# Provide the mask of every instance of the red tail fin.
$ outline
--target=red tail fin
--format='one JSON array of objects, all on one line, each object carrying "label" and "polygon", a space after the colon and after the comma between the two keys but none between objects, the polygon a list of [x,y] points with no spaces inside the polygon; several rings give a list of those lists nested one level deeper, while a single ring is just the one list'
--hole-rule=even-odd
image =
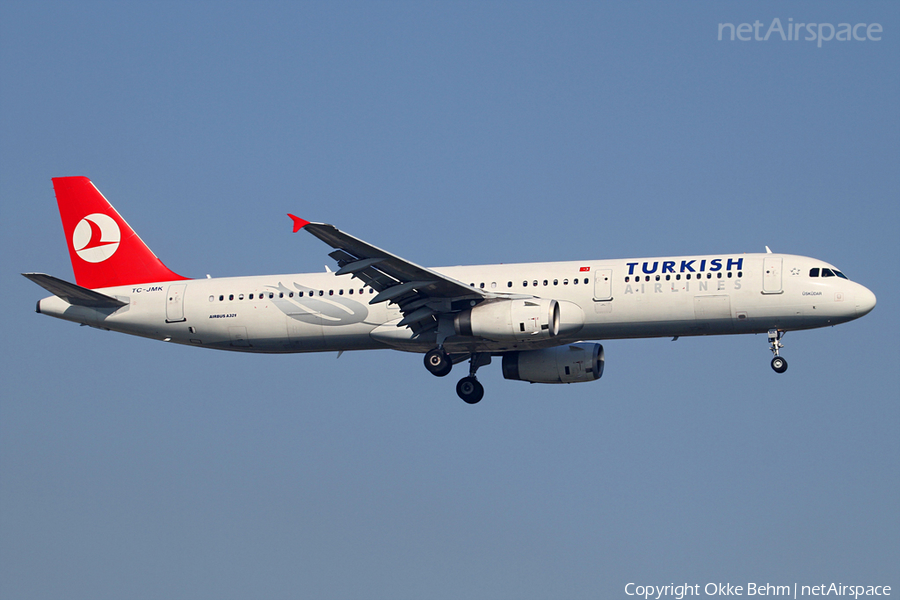
[{"label": "red tail fin", "polygon": [[182,280],[187,279],[171,271],[160,261],[103,196],[87,177],[64,177],[52,179],[76,281],[79,286],[92,289],[144,283]]}]

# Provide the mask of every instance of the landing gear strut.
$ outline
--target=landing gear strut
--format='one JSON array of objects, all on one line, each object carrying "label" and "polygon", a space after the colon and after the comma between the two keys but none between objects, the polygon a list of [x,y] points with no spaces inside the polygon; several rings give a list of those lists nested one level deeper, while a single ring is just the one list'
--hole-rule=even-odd
[{"label": "landing gear strut", "polygon": [[788,367],[787,361],[779,355],[779,350],[785,346],[780,341],[784,333],[785,332],[771,328],[768,332],[768,338],[770,345],[770,350],[772,351],[774,356],[771,362],[771,366],[776,373],[784,373]]},{"label": "landing gear strut", "polygon": [[442,347],[438,347],[427,352],[424,358],[424,362],[426,369],[434,375],[439,377],[443,377],[449,374],[453,365],[451,357]]},{"label": "landing gear strut", "polygon": [[469,404],[477,404],[483,397],[484,393],[484,389],[481,383],[477,379],[475,375],[478,368],[491,363],[491,355],[488,353],[472,353],[470,360],[470,371],[469,376],[465,377],[458,382],[456,389],[458,396],[465,402]]}]

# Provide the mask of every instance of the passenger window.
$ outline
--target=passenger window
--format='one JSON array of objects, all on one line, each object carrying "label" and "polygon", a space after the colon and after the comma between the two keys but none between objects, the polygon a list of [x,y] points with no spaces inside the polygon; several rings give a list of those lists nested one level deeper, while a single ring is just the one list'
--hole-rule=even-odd
[{"label": "passenger window", "polygon": [[584,284],[588,284],[589,281],[588,278],[585,278],[583,281]]},{"label": "passenger window", "polygon": [[[656,281],[659,281],[660,279],[660,275],[656,275],[655,278]],[[585,283],[587,283],[586,281]]]},{"label": "passenger window", "polygon": [[532,285],[536,287],[538,286],[538,281],[536,280],[534,280]]},{"label": "passenger window", "polygon": [[334,295],[334,290],[329,290],[329,295],[332,296]]},{"label": "passenger window", "polygon": [[680,280],[681,278],[681,274],[676,274],[676,280]]},{"label": "passenger window", "polygon": [[209,301],[212,302],[213,302],[215,298],[211,295],[210,297],[209,295]]},{"label": "passenger window", "polygon": [[523,287],[528,287],[528,283],[527,281],[523,281]]},{"label": "passenger window", "polygon": [[229,296],[229,301],[233,301],[234,300],[234,296],[235,295],[231,294]]},{"label": "passenger window", "polygon": [[823,268],[821,272],[822,273],[822,277],[833,277],[834,273],[829,269],[825,268]]},{"label": "passenger window", "polygon": [[543,285],[546,286],[548,285],[548,280],[543,280]]},{"label": "passenger window", "polygon": [[348,293],[351,295],[355,294],[354,293],[354,288],[353,290],[352,288],[348,290]]},{"label": "passenger window", "polygon": [[574,280],[573,278],[573,284],[576,285],[579,283],[579,279],[575,278]]},{"label": "passenger window", "polygon": [[284,296],[283,292],[280,292],[279,294],[279,298],[283,298]]},{"label": "passenger window", "polygon": [[479,288],[482,289],[484,289],[485,285],[483,282],[479,284]]},{"label": "passenger window", "polygon": [[557,286],[559,282],[557,281],[559,280],[555,279],[553,281],[553,285],[556,286]]},{"label": "passenger window", "polygon": [[269,298],[272,299],[274,298],[274,293],[270,292],[268,295]]},{"label": "passenger window", "polygon": [[244,299],[244,295],[243,294],[239,294],[238,298],[239,300],[243,300]]},{"label": "passenger window", "polygon": [[219,297],[219,301],[224,301],[224,295],[220,295]]},{"label": "passenger window", "polygon": [[512,281],[509,281],[508,284],[508,288],[511,288],[513,284]]},{"label": "passenger window", "polygon": [[320,297],[324,295],[324,290],[319,290],[319,295]]},{"label": "passenger window", "polygon": [[[564,279],[563,281],[563,285],[568,285],[569,282],[568,279]],[[627,279],[626,280],[627,282]]]},{"label": "passenger window", "polygon": [[496,282],[492,282],[491,284],[491,288],[494,289],[497,287],[497,283]]},{"label": "passenger window", "polygon": [[717,278],[722,278],[722,272],[718,272],[717,274]]}]

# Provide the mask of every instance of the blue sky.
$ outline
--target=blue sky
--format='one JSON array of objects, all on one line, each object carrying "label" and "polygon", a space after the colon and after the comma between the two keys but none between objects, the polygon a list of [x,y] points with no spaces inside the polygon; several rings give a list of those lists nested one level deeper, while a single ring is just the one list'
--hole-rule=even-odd
[{"label": "blue sky", "polygon": [[[841,3],[537,3],[1,2],[0,11],[0,259],[7,344],[0,370],[0,596],[7,598],[625,598],[625,583],[848,583],[900,587],[900,407],[898,325],[900,198],[900,8],[893,2]],[[466,406],[454,394],[455,379],[432,378],[415,355],[381,352],[266,357],[201,351],[84,328],[33,313],[42,291],[18,273],[37,270],[72,279],[50,177],[88,175],[169,267],[191,277],[322,271],[330,249],[310,235],[292,235],[286,212],[329,223],[422,265],[443,265],[773,250],[822,258],[876,292],[878,307],[850,325],[786,335],[787,374],[775,376],[764,336],[604,342],[607,364],[600,382],[550,387],[503,381],[497,364],[478,371],[488,393],[479,406]],[[881,41],[717,41],[718,23],[770,22],[880,23]]]}]

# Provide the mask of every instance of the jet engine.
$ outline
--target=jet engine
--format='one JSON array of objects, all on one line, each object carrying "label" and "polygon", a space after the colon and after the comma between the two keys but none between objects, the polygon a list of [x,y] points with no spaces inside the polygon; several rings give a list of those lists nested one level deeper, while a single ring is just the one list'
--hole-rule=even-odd
[{"label": "jet engine", "polygon": [[484,302],[455,316],[455,329],[459,335],[481,337],[496,341],[511,341],[544,340],[555,336],[559,333],[560,319],[560,311],[557,301],[544,298],[532,298],[494,301]]},{"label": "jet engine", "polygon": [[584,314],[580,307],[572,302],[541,298],[518,299],[489,301],[457,314],[454,320],[455,330],[459,335],[480,337],[495,341],[534,341],[545,340],[561,334],[574,334],[584,326]]},{"label": "jet engine", "polygon": [[527,381],[533,383],[571,383],[597,380],[602,376],[604,365],[604,351],[601,344],[591,343],[576,343],[545,349],[504,353],[502,360],[502,371],[505,379]]}]

